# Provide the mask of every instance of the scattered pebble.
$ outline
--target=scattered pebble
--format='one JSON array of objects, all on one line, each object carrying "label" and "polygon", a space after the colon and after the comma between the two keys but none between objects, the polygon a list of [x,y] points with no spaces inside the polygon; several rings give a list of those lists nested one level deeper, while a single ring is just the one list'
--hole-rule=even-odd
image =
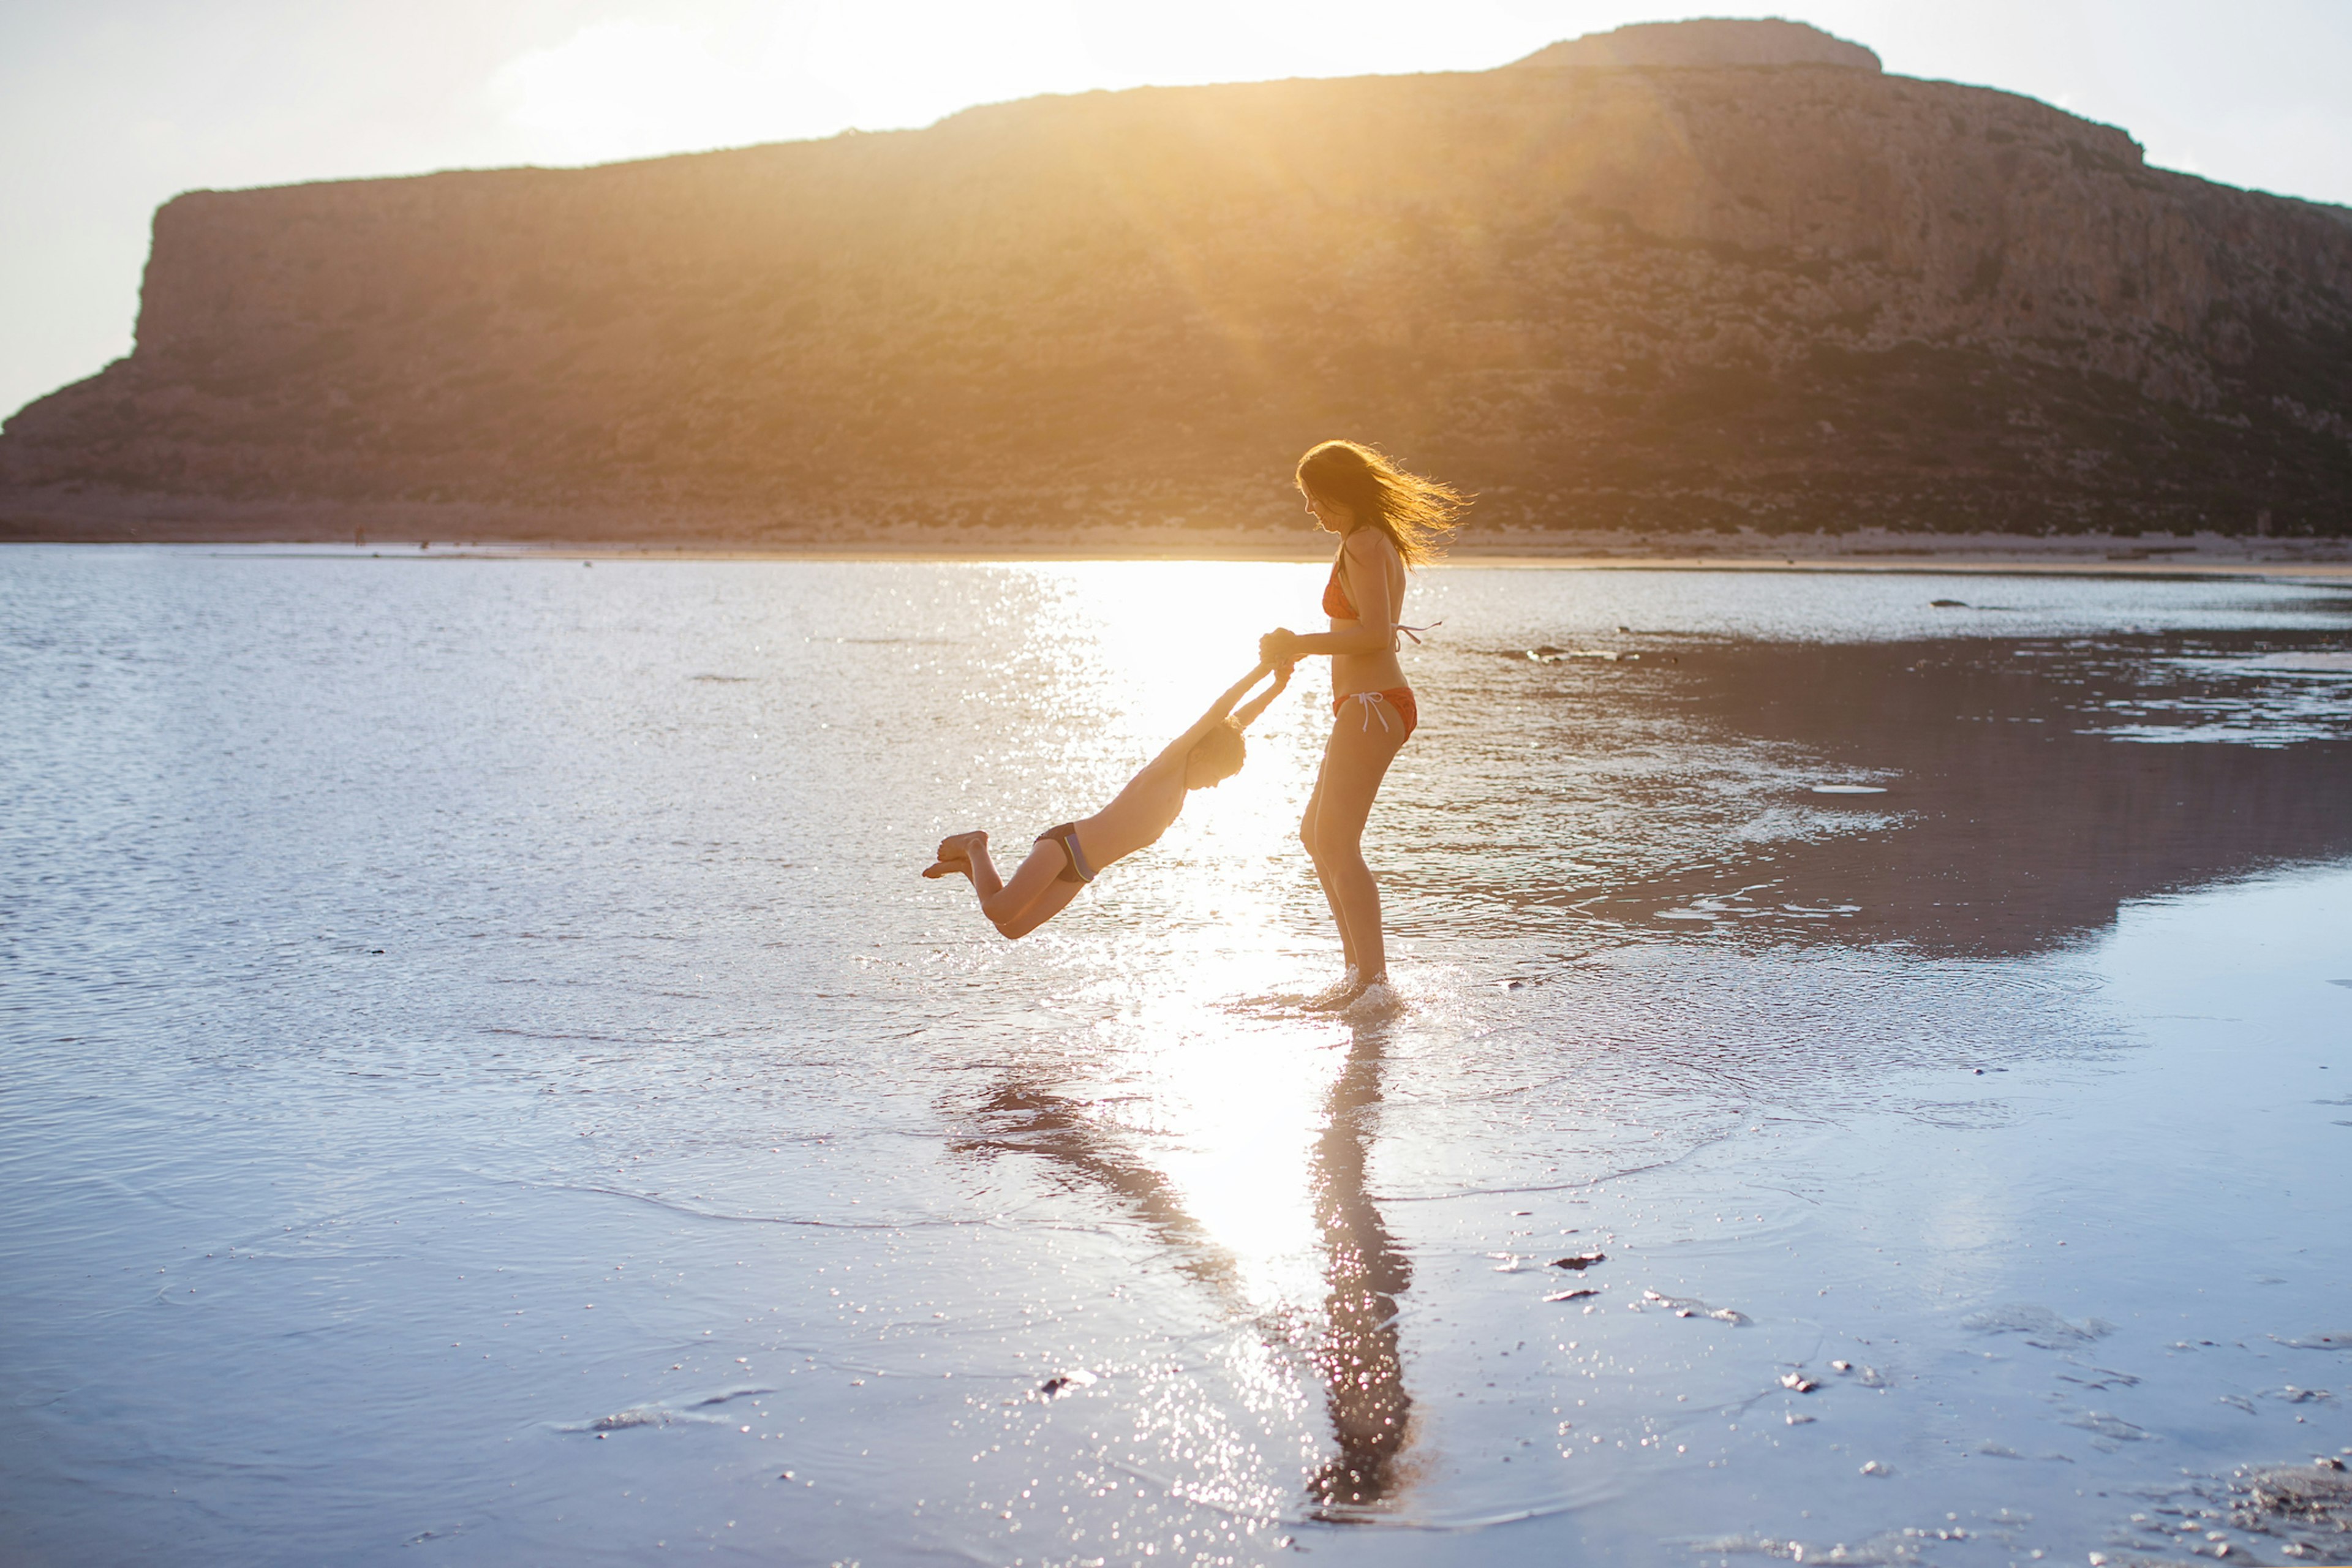
[{"label": "scattered pebble", "polygon": [[1886,1477],[1894,1474],[1893,1468],[1874,1459],[1860,1466],[1860,1473],[1866,1476]]},{"label": "scattered pebble", "polygon": [[1541,1298],[1546,1302],[1562,1302],[1597,1296],[1600,1292],[1599,1288],[1580,1288],[1549,1293]]},{"label": "scattered pebble", "polygon": [[1811,1393],[1818,1387],[1818,1384],[1798,1372],[1792,1372],[1782,1375],[1780,1381],[1782,1387],[1800,1393]]},{"label": "scattered pebble", "polygon": [[1606,1259],[1606,1254],[1597,1251],[1566,1256],[1551,1260],[1549,1267],[1580,1271]]},{"label": "scattered pebble", "polygon": [[1831,1363],[1832,1370],[1843,1373],[1852,1371],[1852,1363],[1843,1360],[1837,1360]]},{"label": "scattered pebble", "polygon": [[1752,1321],[1744,1314],[1729,1308],[1714,1308],[1700,1300],[1668,1297],[1654,1289],[1645,1289],[1643,1294],[1644,1301],[1668,1306],[1678,1318],[1706,1317],[1741,1327]]}]

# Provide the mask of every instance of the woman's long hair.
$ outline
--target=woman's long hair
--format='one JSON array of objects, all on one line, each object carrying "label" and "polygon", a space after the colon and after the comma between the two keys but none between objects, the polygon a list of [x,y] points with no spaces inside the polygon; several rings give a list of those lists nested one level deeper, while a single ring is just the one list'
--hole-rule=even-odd
[{"label": "woman's long hair", "polygon": [[1472,499],[1444,484],[1406,471],[1374,448],[1350,441],[1331,439],[1308,449],[1297,466],[1295,478],[1303,493],[1349,508],[1360,525],[1375,526],[1391,540],[1408,568],[1434,560]]}]

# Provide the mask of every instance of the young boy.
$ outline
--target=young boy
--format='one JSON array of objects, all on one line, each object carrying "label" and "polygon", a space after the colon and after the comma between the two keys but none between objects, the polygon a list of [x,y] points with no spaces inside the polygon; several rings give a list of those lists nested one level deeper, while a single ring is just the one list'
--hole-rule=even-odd
[{"label": "young boy", "polygon": [[[1246,754],[1242,732],[1287,685],[1292,667],[1261,663],[1218,699],[1203,716],[1136,773],[1108,805],[1091,816],[1047,828],[1009,881],[1001,880],[989,857],[987,833],[976,830],[944,838],[925,878],[970,877],[984,914],[1007,938],[1021,938],[1059,912],[1100,869],[1156,842],[1180,815],[1189,790],[1214,786],[1241,769]],[[1235,712],[1234,704],[1272,668],[1274,684]]]}]

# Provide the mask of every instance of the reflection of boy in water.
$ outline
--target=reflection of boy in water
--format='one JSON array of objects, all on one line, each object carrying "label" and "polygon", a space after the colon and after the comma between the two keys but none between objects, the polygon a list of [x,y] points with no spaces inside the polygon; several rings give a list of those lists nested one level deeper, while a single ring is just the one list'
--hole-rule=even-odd
[{"label": "reflection of boy in water", "polygon": [[[1204,714],[1132,778],[1109,805],[1093,816],[1046,829],[1009,881],[1001,880],[989,857],[987,833],[977,830],[950,837],[940,843],[936,862],[921,874],[935,879],[962,873],[971,879],[985,916],[1008,938],[1021,938],[1059,912],[1100,869],[1154,843],[1180,815],[1190,789],[1213,786],[1240,771],[1246,755],[1242,732],[1287,685],[1292,667],[1261,663],[1218,699]],[[1235,711],[1234,703],[1271,669],[1276,678],[1269,689]]]}]

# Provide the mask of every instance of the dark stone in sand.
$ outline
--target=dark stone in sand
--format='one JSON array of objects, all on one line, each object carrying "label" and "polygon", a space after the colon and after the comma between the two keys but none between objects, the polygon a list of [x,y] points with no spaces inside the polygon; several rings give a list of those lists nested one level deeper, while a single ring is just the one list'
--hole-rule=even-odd
[{"label": "dark stone in sand", "polygon": [[1580,1271],[1606,1259],[1606,1254],[1597,1251],[1588,1253],[1567,1256],[1551,1260],[1549,1267]]},{"label": "dark stone in sand", "polygon": [[2326,1542],[2305,1540],[2301,1556],[2324,1562],[2345,1560],[2340,1542],[2352,1531],[2352,1476],[2347,1476],[2340,1463],[2323,1459],[2308,1468],[2297,1466],[2241,1471],[2229,1485],[2230,1522],[2244,1531],[2296,1538],[2316,1536]]}]

